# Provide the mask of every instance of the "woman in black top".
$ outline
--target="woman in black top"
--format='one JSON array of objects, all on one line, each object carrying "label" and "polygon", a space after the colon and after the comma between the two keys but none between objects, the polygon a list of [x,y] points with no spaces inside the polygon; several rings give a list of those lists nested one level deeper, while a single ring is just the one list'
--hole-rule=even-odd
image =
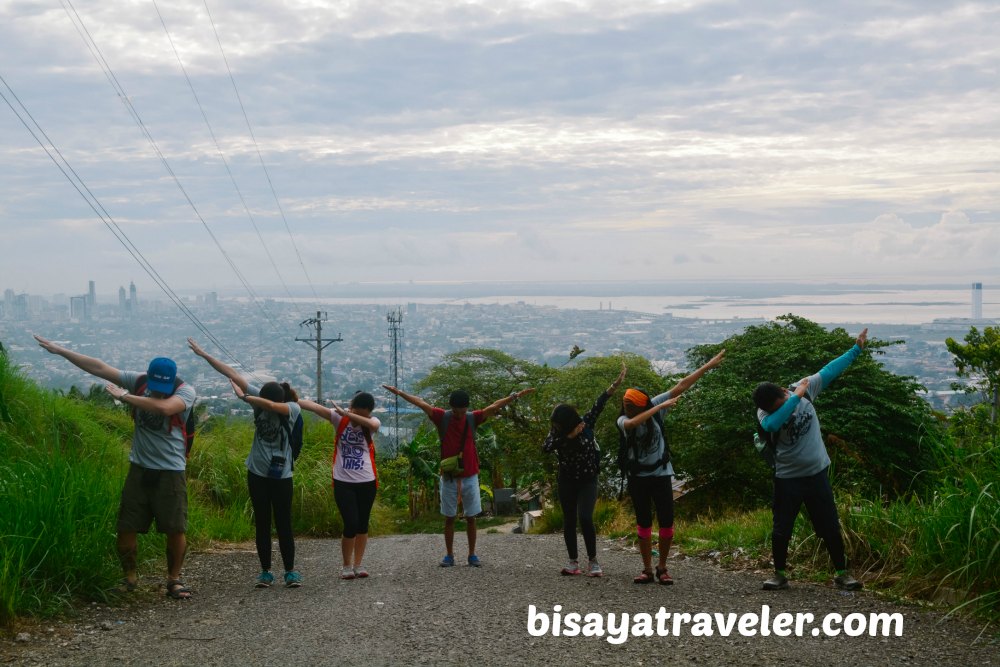
[{"label": "woman in black top", "polygon": [[547,453],[555,452],[558,460],[558,482],[559,498],[564,518],[564,537],[569,557],[569,564],[560,571],[565,576],[582,574],[578,562],[576,522],[578,516],[589,560],[587,576],[598,577],[604,574],[596,558],[596,532],[593,516],[597,495],[597,485],[600,462],[600,451],[594,435],[594,426],[607,401],[616,391],[625,377],[626,369],[623,363],[621,373],[608,389],[600,394],[592,408],[581,418],[575,407],[565,404],[557,405],[552,413],[550,431],[543,445],[543,450]]}]

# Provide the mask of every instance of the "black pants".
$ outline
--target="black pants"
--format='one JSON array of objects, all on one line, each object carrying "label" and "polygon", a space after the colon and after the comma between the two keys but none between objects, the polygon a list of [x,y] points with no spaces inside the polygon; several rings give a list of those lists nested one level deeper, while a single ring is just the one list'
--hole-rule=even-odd
[{"label": "black pants", "polygon": [[274,479],[260,476],[248,471],[248,487],[255,518],[257,553],[263,570],[270,570],[272,562],[271,525],[272,510],[278,535],[279,547],[285,570],[290,571],[294,569],[295,548],[292,527],[291,511],[293,492],[293,481],[291,477],[283,479]]},{"label": "black pants", "polygon": [[343,538],[354,538],[358,534],[368,534],[370,513],[375,500],[377,487],[375,481],[358,483],[352,483],[337,480],[334,484],[334,498],[343,520]]},{"label": "black pants", "polygon": [[592,560],[596,559],[596,531],[593,519],[593,515],[597,497],[597,477],[590,480],[576,480],[560,474],[558,482],[559,488],[559,500],[562,508],[564,519],[563,533],[570,560],[578,560],[576,529],[576,523],[578,517],[586,548],[588,557]]},{"label": "black pants", "polygon": [[672,486],[672,476],[628,476],[628,489],[636,515],[637,525],[644,528],[651,528],[653,523],[653,516],[652,511],[654,506],[658,523],[661,528],[668,528],[673,526],[674,520],[674,502]]},{"label": "black pants", "polygon": [[838,514],[828,476],[828,468],[812,476],[796,478],[774,478],[772,549],[775,570],[786,569],[788,548],[796,519],[804,502],[816,535],[823,540],[836,569],[846,569],[846,561]]}]

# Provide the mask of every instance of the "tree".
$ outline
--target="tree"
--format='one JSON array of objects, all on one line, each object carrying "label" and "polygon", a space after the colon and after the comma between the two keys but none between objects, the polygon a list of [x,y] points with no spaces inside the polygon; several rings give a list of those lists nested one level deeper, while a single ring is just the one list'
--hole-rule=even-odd
[{"label": "tree", "polygon": [[[699,366],[724,347],[728,353],[723,364],[700,380],[676,407],[672,419],[667,420],[677,471],[709,490],[712,497],[724,497],[744,505],[756,505],[770,496],[770,471],[757,457],[751,442],[756,423],[756,409],[750,397],[755,385],[764,380],[786,385],[816,371],[851,347],[855,337],[840,327],[830,331],[804,318],[788,314],[769,324],[749,327],[719,344],[698,346],[689,351],[691,366]],[[871,357],[893,343],[871,339],[864,354],[815,401],[837,484],[854,486],[866,492],[896,495],[909,491],[917,474],[933,465],[935,448],[940,445],[941,429],[927,404],[919,395],[920,385],[911,378],[893,375]]]},{"label": "tree", "polygon": [[991,438],[996,439],[996,425],[998,409],[1000,409],[1000,328],[987,327],[980,333],[976,327],[972,327],[964,339],[964,345],[949,337],[946,341],[947,348],[955,357],[954,362],[959,378],[968,378],[991,405]]}]

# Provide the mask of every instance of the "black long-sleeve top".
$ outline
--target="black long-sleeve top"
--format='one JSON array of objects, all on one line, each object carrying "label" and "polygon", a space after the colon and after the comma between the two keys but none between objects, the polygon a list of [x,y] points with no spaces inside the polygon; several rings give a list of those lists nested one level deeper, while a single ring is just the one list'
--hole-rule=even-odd
[{"label": "black long-sleeve top", "polygon": [[578,480],[588,480],[598,477],[600,465],[600,450],[594,434],[594,426],[606,403],[610,397],[607,392],[602,392],[590,410],[583,416],[584,428],[578,437],[571,439],[555,433],[555,429],[551,429],[543,445],[543,451],[547,453],[555,452],[557,456],[559,475]]}]

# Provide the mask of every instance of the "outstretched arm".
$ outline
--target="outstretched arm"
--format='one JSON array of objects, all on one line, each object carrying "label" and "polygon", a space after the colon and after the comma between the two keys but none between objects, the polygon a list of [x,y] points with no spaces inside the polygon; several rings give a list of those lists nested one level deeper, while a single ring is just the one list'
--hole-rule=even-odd
[{"label": "outstretched arm", "polygon": [[232,377],[230,380],[237,398],[249,404],[253,407],[286,416],[290,414],[290,410],[286,402],[274,402],[264,398],[247,394],[244,388],[239,385]]},{"label": "outstretched arm", "polygon": [[502,408],[525,395],[530,394],[536,390],[533,388],[527,388],[496,401],[482,410],[484,421],[495,416]]},{"label": "outstretched arm", "polygon": [[193,338],[189,337],[187,341],[192,352],[206,360],[215,370],[237,384],[245,394],[248,390],[248,382],[233,368],[216,358],[207,353]]},{"label": "outstretched arm", "polygon": [[34,334],[35,339],[41,347],[50,353],[63,357],[82,370],[106,381],[117,384],[121,382],[121,371],[98,359],[74,352],[39,336]]},{"label": "outstretched arm", "polygon": [[622,361],[622,368],[620,374],[612,384],[603,392],[599,396],[589,411],[583,416],[583,420],[590,428],[594,428],[597,420],[604,408],[607,401],[614,395],[624,379],[627,371],[626,365]]},{"label": "outstretched arm", "polygon": [[720,364],[725,356],[725,350],[722,350],[705,364],[678,382],[669,392],[671,397],[675,398],[679,396],[692,386],[696,382],[707,372]]},{"label": "outstretched arm", "polygon": [[324,419],[332,422],[332,417],[333,411],[329,408],[313,401],[306,399],[300,399],[298,403],[300,407],[313,413]]},{"label": "outstretched arm", "polygon": [[353,424],[367,428],[372,433],[377,432],[380,426],[380,422],[375,418],[363,416],[340,407],[336,402],[332,402],[332,411],[342,417],[347,416]]},{"label": "outstretched arm", "polygon": [[866,343],[868,330],[866,327],[859,335],[854,346],[844,354],[828,363],[818,372],[822,379],[822,388],[826,387],[834,380],[861,355],[863,347]]},{"label": "outstretched arm", "polygon": [[656,412],[672,407],[678,402],[679,397],[673,397],[659,404],[658,404],[631,418],[627,418],[622,425],[624,429],[629,430],[633,429],[650,419]]},{"label": "outstretched arm", "polygon": [[434,408],[428,403],[420,397],[412,395],[395,387],[388,385],[381,385],[384,389],[400,397],[419,408],[429,417],[430,417]]},{"label": "outstretched arm", "polygon": [[183,399],[176,395],[164,398],[158,398],[133,395],[127,390],[110,381],[105,387],[106,391],[119,401],[143,411],[152,413],[167,417],[182,413],[188,407]]}]

